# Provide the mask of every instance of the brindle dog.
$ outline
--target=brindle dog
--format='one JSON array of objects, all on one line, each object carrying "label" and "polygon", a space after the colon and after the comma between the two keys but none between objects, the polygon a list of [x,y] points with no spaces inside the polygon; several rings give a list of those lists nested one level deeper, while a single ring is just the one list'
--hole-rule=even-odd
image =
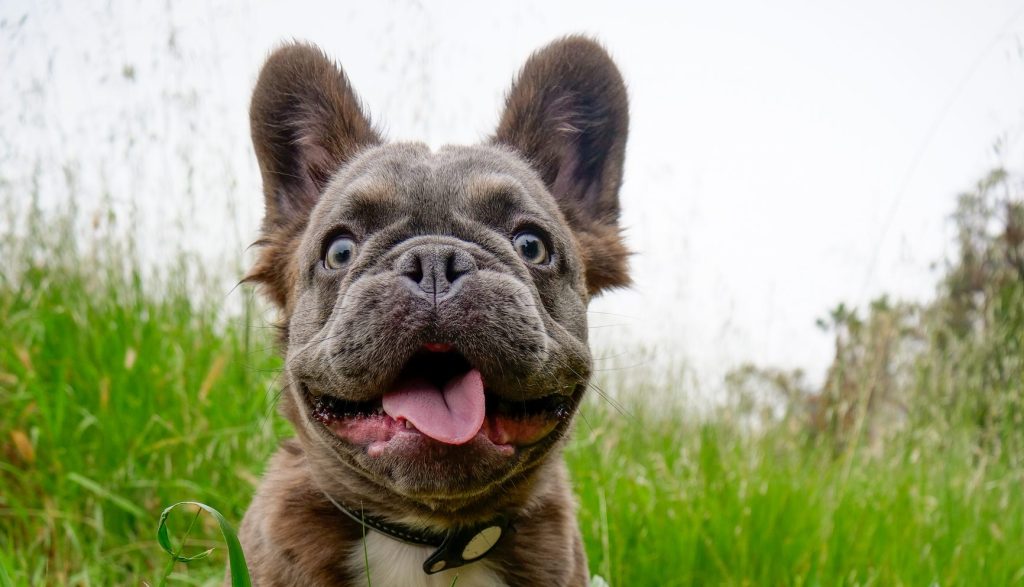
[{"label": "brindle dog", "polygon": [[240,528],[255,585],[476,585],[586,585],[589,575],[561,450],[591,373],[586,308],[592,295],[628,283],[627,254],[618,226],[620,189],[628,124],[627,95],[621,75],[605,50],[588,38],[568,36],[532,54],[513,84],[495,135],[482,145],[431,148],[417,143],[386,143],[374,128],[341,69],[313,45],[291,44],[274,51],[261,71],[251,103],[251,131],[264,185],[266,211],[256,263],[249,276],[282,311],[281,334],[285,357],[282,411],[297,432],[275,455]]}]

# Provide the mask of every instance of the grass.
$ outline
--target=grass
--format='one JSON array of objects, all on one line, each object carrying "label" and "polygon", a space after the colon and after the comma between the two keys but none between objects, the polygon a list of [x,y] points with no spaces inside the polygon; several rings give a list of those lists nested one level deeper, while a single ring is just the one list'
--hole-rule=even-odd
[{"label": "grass", "polygon": [[[289,429],[274,412],[279,367],[264,316],[250,303],[226,319],[222,297],[186,258],[151,274],[134,265],[131,248],[102,237],[90,249],[58,236],[71,230],[66,221],[36,218],[26,222],[28,238],[8,230],[0,263],[0,578],[0,583],[80,585],[159,584],[169,562],[156,540],[157,521],[165,507],[181,501],[200,501],[216,508],[237,526],[268,456]],[[878,451],[852,443],[841,450],[781,424],[755,434],[724,415],[696,419],[679,405],[659,406],[639,398],[667,396],[643,370],[609,372],[599,384],[626,404],[623,414],[592,393],[567,453],[580,503],[580,519],[592,570],[614,585],[1024,585],[1024,473],[1017,460],[981,449],[972,428],[911,426]],[[187,547],[172,546],[183,558],[217,547],[211,558],[172,565],[167,584],[217,584],[223,581],[226,557],[217,520],[182,507],[169,516],[170,537],[179,538],[194,521]]]},{"label": "grass", "polygon": [[911,442],[880,458],[859,454],[836,460],[830,451],[795,445],[789,437],[744,438],[721,423],[708,423],[683,432],[673,423],[630,422],[601,411],[587,416],[595,425],[591,432],[582,431],[569,455],[581,499],[581,520],[593,569],[615,585],[1024,585],[1024,501],[1019,494],[1024,475],[1001,464],[986,464],[955,439],[936,452],[919,451]]}]

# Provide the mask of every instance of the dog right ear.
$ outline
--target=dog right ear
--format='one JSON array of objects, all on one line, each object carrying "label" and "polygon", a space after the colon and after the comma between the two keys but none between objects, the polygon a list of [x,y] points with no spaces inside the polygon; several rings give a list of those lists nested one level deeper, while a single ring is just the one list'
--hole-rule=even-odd
[{"label": "dog right ear", "polygon": [[608,289],[629,285],[628,253],[619,228],[619,195],[628,129],[628,100],[623,78],[608,53],[595,41],[583,36],[570,36],[552,43],[532,55],[522,69],[506,98],[506,107],[492,141],[515,149],[533,165],[564,213],[580,245],[588,291],[593,295]]},{"label": "dog right ear", "polygon": [[289,285],[286,253],[292,239],[300,233],[327,183],[340,166],[366,147],[379,144],[381,139],[364,112],[344,72],[318,48],[310,44],[294,43],[282,47],[273,52],[262,69],[255,87],[250,108],[251,135],[262,176],[265,202],[262,249],[256,264],[246,280],[265,284],[271,299],[285,307]]}]

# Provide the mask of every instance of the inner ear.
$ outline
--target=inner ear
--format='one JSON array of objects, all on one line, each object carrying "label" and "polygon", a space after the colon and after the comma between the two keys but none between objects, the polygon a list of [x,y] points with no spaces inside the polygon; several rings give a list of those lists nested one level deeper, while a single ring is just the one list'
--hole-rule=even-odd
[{"label": "inner ear", "polygon": [[628,285],[627,253],[619,229],[619,197],[628,127],[628,105],[626,89],[620,73],[608,54],[599,44],[585,37],[573,36],[552,43],[531,56],[517,77],[506,99],[506,106],[493,141],[513,148],[527,159],[542,178],[575,232],[584,257],[588,289],[593,293],[609,288]]},{"label": "inner ear", "polygon": [[291,224],[312,208],[329,180],[340,166],[365,147],[381,143],[381,139],[364,112],[344,72],[318,48],[308,44],[296,43],[281,47],[271,54],[261,71],[251,100],[250,117],[252,138],[263,179],[266,208],[265,228]]}]

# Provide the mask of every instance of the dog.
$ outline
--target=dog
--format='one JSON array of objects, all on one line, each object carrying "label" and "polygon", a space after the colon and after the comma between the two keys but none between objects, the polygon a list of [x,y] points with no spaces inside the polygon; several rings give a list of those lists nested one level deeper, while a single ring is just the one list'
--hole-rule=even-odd
[{"label": "dog", "polygon": [[419,143],[387,143],[371,123],[344,72],[316,46],[296,42],[273,51],[260,72],[251,101],[251,134],[263,182],[265,213],[255,261],[247,277],[279,308],[284,367],[280,409],[296,430],[272,458],[239,530],[255,585],[586,586],[589,574],[562,449],[593,368],[588,344],[587,305],[595,294],[628,284],[628,254],[619,224],[619,195],[628,129],[627,93],[621,74],[605,50],[589,37],[561,38],[530,56],[509,90],[496,132],[484,144],[431,149]]}]

